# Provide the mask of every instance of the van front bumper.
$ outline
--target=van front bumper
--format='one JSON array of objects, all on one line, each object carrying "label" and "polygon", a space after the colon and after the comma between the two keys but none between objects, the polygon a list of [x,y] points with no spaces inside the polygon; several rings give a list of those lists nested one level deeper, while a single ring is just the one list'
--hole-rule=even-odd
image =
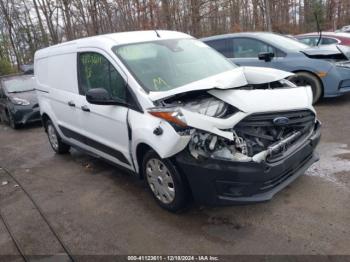
[{"label": "van front bumper", "polygon": [[312,135],[306,140],[304,144],[287,157],[277,162],[271,163],[264,162],[260,163],[252,162],[240,162],[211,159],[206,159],[202,161],[193,158],[189,152],[185,150],[176,156],[175,160],[177,167],[186,177],[189,183],[194,198],[196,202],[207,205],[225,205],[261,202],[270,200],[275,194],[284,188],[305,172],[312,164],[319,160],[318,156],[314,151],[320,139],[320,125],[317,123]]}]

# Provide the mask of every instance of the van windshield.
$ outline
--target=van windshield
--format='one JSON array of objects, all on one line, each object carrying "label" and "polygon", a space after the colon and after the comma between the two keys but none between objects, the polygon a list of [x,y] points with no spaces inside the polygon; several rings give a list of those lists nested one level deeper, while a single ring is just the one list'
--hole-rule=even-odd
[{"label": "van windshield", "polygon": [[218,74],[231,70],[236,66],[219,53],[198,40],[192,39],[171,39],[169,40],[162,40],[117,46],[113,48],[114,53],[118,56],[143,88],[147,91],[166,91]]}]

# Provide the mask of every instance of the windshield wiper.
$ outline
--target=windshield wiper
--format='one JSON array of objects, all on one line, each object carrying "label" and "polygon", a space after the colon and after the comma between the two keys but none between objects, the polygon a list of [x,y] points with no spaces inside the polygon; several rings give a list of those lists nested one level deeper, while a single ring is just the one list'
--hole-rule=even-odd
[{"label": "windshield wiper", "polygon": [[27,90],[19,91],[13,91],[7,93],[20,93],[33,91],[36,89],[31,89]]}]

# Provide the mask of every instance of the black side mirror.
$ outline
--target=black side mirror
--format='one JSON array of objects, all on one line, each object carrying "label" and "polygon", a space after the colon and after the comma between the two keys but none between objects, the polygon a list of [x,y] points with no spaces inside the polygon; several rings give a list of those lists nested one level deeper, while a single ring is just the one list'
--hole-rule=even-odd
[{"label": "black side mirror", "polygon": [[86,99],[89,103],[93,104],[102,105],[124,105],[124,103],[118,101],[112,98],[105,88],[94,88],[89,90],[88,90],[86,94]]},{"label": "black side mirror", "polygon": [[260,60],[264,60],[266,62],[270,62],[274,57],[275,56],[274,53],[270,52],[262,52],[258,54],[259,61]]}]

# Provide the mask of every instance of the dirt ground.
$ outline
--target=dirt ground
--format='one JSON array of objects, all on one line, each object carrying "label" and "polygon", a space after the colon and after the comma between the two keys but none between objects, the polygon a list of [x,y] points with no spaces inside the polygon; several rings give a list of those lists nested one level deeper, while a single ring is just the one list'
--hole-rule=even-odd
[{"label": "dirt ground", "polygon": [[[141,181],[102,161],[93,158],[74,150],[69,155],[56,155],[50,147],[46,135],[41,127],[33,126],[14,131],[4,125],[0,125],[0,205],[1,213],[23,252],[29,255],[45,255],[65,253],[59,238],[73,255],[106,254],[183,254],[211,254],[215,255],[236,254],[324,254],[350,255],[350,94],[339,98],[323,100],[316,107],[323,125],[321,142],[317,150],[321,157],[320,161],[284,190],[276,195],[272,201],[255,205],[208,208],[194,205],[186,214],[171,214],[158,207]],[[4,222],[0,220],[0,255],[19,254],[5,226]],[[9,173],[14,176],[36,203],[37,208],[20,186],[10,177]],[[21,257],[17,256],[12,258],[21,262]],[[49,224],[55,230],[56,236],[50,229]],[[45,217],[40,215],[40,209]]]}]

